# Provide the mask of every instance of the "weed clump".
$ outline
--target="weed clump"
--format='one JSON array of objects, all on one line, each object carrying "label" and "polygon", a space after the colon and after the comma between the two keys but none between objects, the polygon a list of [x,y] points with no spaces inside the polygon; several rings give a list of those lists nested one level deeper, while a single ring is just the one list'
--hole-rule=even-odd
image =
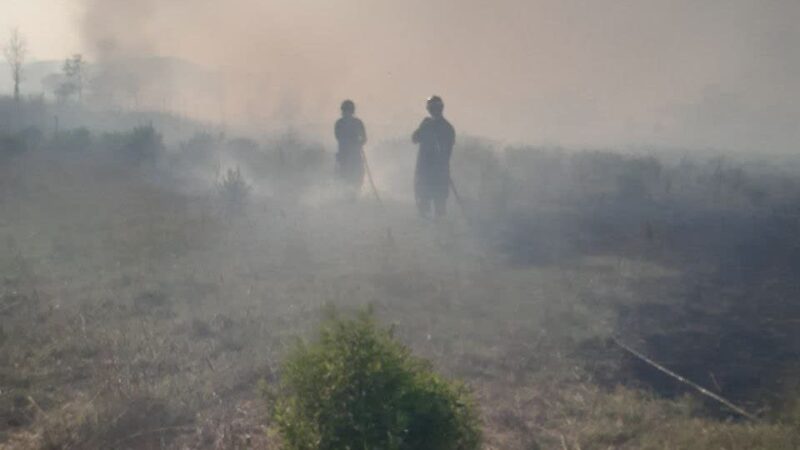
[{"label": "weed clump", "polygon": [[479,449],[480,435],[478,421],[467,389],[460,383],[447,380],[433,371],[428,363],[412,356],[406,347],[394,340],[391,332],[377,327],[371,314],[364,311],[356,319],[346,320],[333,316],[324,322],[318,340],[310,344],[300,344],[290,354],[283,368],[282,377],[272,416],[287,448],[299,450],[319,450],[376,448],[396,450],[413,449],[444,450]]}]

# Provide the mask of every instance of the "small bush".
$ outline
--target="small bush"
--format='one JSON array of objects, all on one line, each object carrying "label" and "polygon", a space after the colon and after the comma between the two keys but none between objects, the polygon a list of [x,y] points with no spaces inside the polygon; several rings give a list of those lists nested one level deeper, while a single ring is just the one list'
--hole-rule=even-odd
[{"label": "small bush", "polygon": [[180,143],[180,156],[185,163],[194,164],[194,165],[209,164],[215,161],[223,140],[223,135],[216,135],[206,132],[194,133],[187,141]]},{"label": "small bush", "polygon": [[252,187],[244,179],[238,166],[236,169],[228,169],[226,174],[218,183],[217,188],[227,214],[238,214],[243,213],[247,204]]},{"label": "small bush", "polygon": [[141,162],[146,161],[153,161],[159,157],[165,150],[162,135],[155,130],[152,126],[136,127],[128,137],[123,148],[127,156],[133,160]]},{"label": "small bush", "polygon": [[108,133],[104,135],[102,145],[107,149],[115,153],[126,161],[138,164],[149,163],[153,163],[164,153],[165,149],[162,135],[152,126],[135,127],[132,131],[120,133]]},{"label": "small bush", "polygon": [[0,134],[0,157],[13,157],[30,151],[38,147],[42,139],[42,132],[38,128],[32,127],[24,130],[9,134]]},{"label": "small bush", "polygon": [[79,128],[77,129],[60,131],[53,134],[50,140],[49,145],[50,148],[56,151],[71,152],[77,152],[86,151],[92,148],[93,144],[93,138],[91,132],[85,128]]},{"label": "small bush", "polygon": [[377,328],[371,314],[364,312],[351,321],[332,317],[323,324],[319,340],[309,345],[298,345],[285,363],[273,417],[288,449],[306,450],[375,449],[400,450],[408,449],[445,450],[479,449],[480,434],[478,423],[467,389],[461,384],[449,381],[434,373],[428,363],[412,356],[407,348],[394,340],[390,332]]},{"label": "small bush", "polygon": [[220,145],[223,139],[223,135],[214,135],[208,132],[197,132],[188,139],[180,144],[181,151],[208,153],[213,153]]}]

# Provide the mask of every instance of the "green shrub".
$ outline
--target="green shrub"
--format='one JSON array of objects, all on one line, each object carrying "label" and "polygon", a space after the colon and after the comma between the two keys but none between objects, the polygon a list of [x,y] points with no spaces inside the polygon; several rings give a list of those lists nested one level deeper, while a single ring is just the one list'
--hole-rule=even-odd
[{"label": "green shrub", "polygon": [[412,356],[407,348],[393,339],[391,332],[377,327],[370,313],[364,312],[354,319],[346,320],[333,316],[324,322],[319,339],[311,344],[300,344],[292,351],[284,365],[273,417],[287,449],[300,450],[385,449],[467,450],[479,448],[480,434],[477,418],[467,388],[461,384],[449,381],[434,373],[428,363]]}]

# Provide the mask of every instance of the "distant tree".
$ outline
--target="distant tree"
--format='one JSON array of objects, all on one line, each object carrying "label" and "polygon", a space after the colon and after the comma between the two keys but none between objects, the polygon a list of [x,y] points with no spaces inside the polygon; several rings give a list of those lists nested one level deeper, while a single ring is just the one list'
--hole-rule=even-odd
[{"label": "distant tree", "polygon": [[66,60],[65,61],[62,70],[65,78],[64,85],[61,89],[62,93],[64,93],[68,96],[76,93],[80,103],[82,100],[84,82],[84,71],[85,63],[81,54],[76,54]]},{"label": "distant tree", "polygon": [[10,67],[12,78],[14,85],[14,99],[19,102],[20,96],[20,91],[19,86],[23,77],[23,67],[27,54],[27,43],[24,37],[20,34],[18,29],[14,28],[11,32],[8,42],[4,49],[4,55]]}]

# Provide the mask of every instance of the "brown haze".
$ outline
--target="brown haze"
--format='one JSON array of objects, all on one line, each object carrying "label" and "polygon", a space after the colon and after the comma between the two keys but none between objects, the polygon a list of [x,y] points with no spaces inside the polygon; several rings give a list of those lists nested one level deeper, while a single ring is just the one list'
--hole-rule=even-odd
[{"label": "brown haze", "polygon": [[131,69],[127,58],[154,55],[182,58],[209,69],[204,82],[167,83],[155,75],[134,96],[155,99],[163,106],[228,123],[261,128],[288,124],[326,132],[341,99],[352,96],[375,136],[389,136],[412,129],[423,113],[423,99],[434,92],[446,97],[449,115],[462,132],[505,140],[594,146],[641,143],[779,151],[790,150],[800,136],[796,126],[800,117],[800,55],[794,46],[800,41],[800,3],[795,0],[610,0],[408,0],[402,1],[332,0],[85,0],[84,37],[93,58],[121,72]]}]

